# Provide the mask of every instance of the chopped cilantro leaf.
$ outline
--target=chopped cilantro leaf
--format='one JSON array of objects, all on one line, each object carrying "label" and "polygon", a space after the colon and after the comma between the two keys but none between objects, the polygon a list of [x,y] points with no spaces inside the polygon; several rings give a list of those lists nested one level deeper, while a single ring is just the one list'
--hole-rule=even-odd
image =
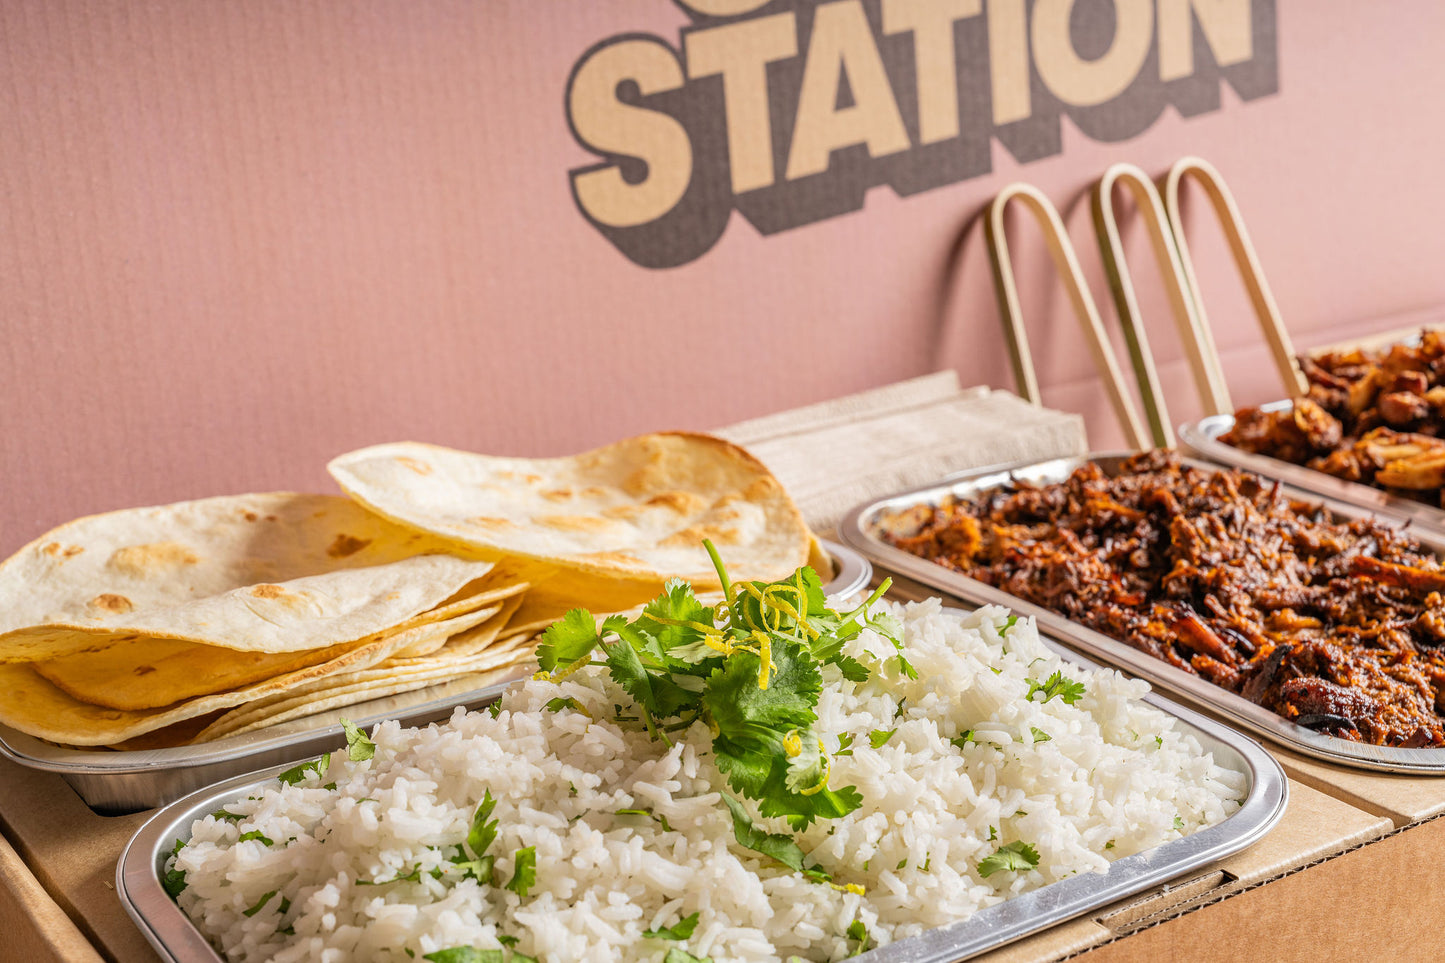
[{"label": "chopped cilantro leaf", "polygon": [[967,745],[976,742],[975,733],[973,729],[969,729],[950,740],[950,744],[961,750]]},{"label": "chopped cilantro leaf", "polygon": [[907,865],[908,861],[906,857],[898,862],[895,867],[895,871],[904,869]]},{"label": "chopped cilantro leaf", "polygon": [[1051,741],[1051,735],[1036,727],[1031,726],[1030,729],[1035,744],[1044,742]]},{"label": "chopped cilantro leaf", "polygon": [[376,745],[361,729],[348,719],[342,717],[341,721],[347,742],[347,754],[350,761],[357,762],[371,759],[375,756]]},{"label": "chopped cilantro leaf", "polygon": [[[164,889],[174,900],[188,885],[184,871],[172,868],[164,873],[162,884]],[[178,854],[186,844],[178,838],[172,851],[173,855]]]},{"label": "chopped cilantro leaf", "polygon": [[1037,867],[1040,858],[1036,849],[1023,841],[1016,841],[999,848],[995,853],[979,862],[978,869],[980,875],[986,878],[995,872],[1004,871],[1026,871]]},{"label": "chopped cilantro leaf", "polygon": [[247,817],[243,814],[236,814],[223,809],[210,813],[211,817],[219,820],[238,821]]},{"label": "chopped cilantro leaf", "polygon": [[308,773],[314,773],[319,777],[325,774],[329,769],[330,755],[329,752],[314,760],[297,765],[278,774],[277,779],[282,783],[289,785],[295,785],[303,781]]},{"label": "chopped cilantro leaf", "polygon": [[556,712],[560,711],[565,708],[569,708],[576,711],[585,712],[581,704],[574,697],[560,697],[549,700],[544,707],[547,711]]},{"label": "chopped cilantro leaf", "polygon": [[1055,671],[1045,682],[1041,683],[1031,679],[1026,680],[1030,687],[1025,700],[1031,700],[1036,692],[1042,692],[1044,696],[1041,702],[1046,703],[1056,696],[1062,698],[1065,704],[1072,705],[1085,694],[1085,686],[1081,683],[1076,683],[1062,675],[1061,671]]},{"label": "chopped cilantro leaf", "polygon": [[501,708],[500,700],[496,700],[489,704],[486,709],[492,719],[498,718]]},{"label": "chopped cilantro leaf", "polygon": [[265,846],[269,847],[273,845],[273,841],[258,830],[253,830],[239,835],[238,842],[254,840],[262,842]]},{"label": "chopped cilantro leaf", "polygon": [[1115,840],[1110,839],[1106,842],[1105,846],[1105,850],[1112,850],[1115,846]]},{"label": "chopped cilantro leaf", "polygon": [[669,949],[662,963],[712,963],[712,957],[697,957],[683,950],[674,947]]},{"label": "chopped cilantro leaf", "polygon": [[1019,617],[1016,615],[1009,615],[1005,621],[1004,626],[1002,631],[1005,633],[1012,629],[1019,622]]},{"label": "chopped cilantro leaf", "polygon": [[1173,822],[1173,828],[1177,831],[1183,832],[1185,824],[1181,816],[1175,815]]},{"label": "chopped cilantro leaf", "polygon": [[437,963],[503,963],[504,957],[504,950],[496,949],[481,950],[470,946],[458,946],[436,951],[424,955],[423,959]]},{"label": "chopped cilantro leaf", "polygon": [[846,935],[848,940],[857,944],[848,956],[858,956],[867,950],[871,939],[866,926],[861,920],[856,919],[847,926]]},{"label": "chopped cilantro leaf", "polygon": [[642,935],[646,938],[650,938],[674,940],[685,940],[690,938],[698,925],[700,913],[694,912],[670,927],[663,927],[645,930]]},{"label": "chopped cilantro leaf", "polygon": [[242,911],[244,916],[249,917],[254,917],[268,903],[271,898],[275,896],[277,891],[273,890],[266,893],[254,905],[247,909]]},{"label": "chopped cilantro leaf", "polygon": [[802,871],[804,854],[793,838],[783,834],[771,834],[755,827],[751,818],[739,801],[724,793],[722,797],[732,814],[735,839],[743,847],[773,858],[796,871]]},{"label": "chopped cilantro leaf", "polygon": [[511,935],[499,934],[496,939],[506,947],[515,947],[520,941],[518,937]]},{"label": "chopped cilantro leaf", "polygon": [[533,846],[523,848],[516,851],[514,859],[514,872],[512,878],[505,887],[525,899],[536,880],[536,850]]},{"label": "chopped cilantro leaf", "polygon": [[995,841],[997,838],[997,832],[996,827],[990,825],[989,830],[989,837],[988,841]]},{"label": "chopped cilantro leaf", "polygon": [[928,872],[930,868],[931,864],[931,855],[926,857],[924,864],[920,867],[922,872]]},{"label": "chopped cilantro leaf", "polygon": [[872,730],[869,734],[869,738],[870,744],[873,749],[879,749],[889,741],[897,731],[895,728],[891,730]]},{"label": "chopped cilantro leaf", "polygon": [[839,736],[839,750],[833,755],[838,756],[852,756],[852,748],[855,738],[852,734],[844,733]]},{"label": "chopped cilantro leaf", "polygon": [[475,857],[481,857],[496,838],[499,820],[489,820],[497,801],[491,797],[489,789],[484,789],[484,798],[475,811],[466,841]]},{"label": "chopped cilantro leaf", "polygon": [[1156,748],[1162,748],[1163,740],[1162,736],[1155,736]]},{"label": "chopped cilantro leaf", "polygon": [[550,673],[560,666],[566,667],[587,657],[600,640],[597,632],[596,623],[591,614],[584,609],[577,608],[572,610],[544,631],[537,649],[537,657],[540,668]]}]

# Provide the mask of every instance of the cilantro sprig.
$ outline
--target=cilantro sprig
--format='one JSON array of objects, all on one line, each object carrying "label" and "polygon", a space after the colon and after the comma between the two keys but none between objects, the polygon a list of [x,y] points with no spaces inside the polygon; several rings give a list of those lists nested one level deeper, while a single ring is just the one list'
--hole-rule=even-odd
[{"label": "cilantro sprig", "polygon": [[778,582],[746,581],[733,584],[714,546],[705,540],[726,600],[717,606],[704,605],[687,582],[674,578],[635,620],[616,614],[599,623],[589,611],[575,608],[543,633],[537,653],[543,676],[558,682],[588,664],[604,667],[636,705],[636,720],[653,738],[672,744],[669,735],[699,722],[711,728],[716,763],[734,792],[756,802],[763,817],[785,817],[796,831],[818,818],[837,818],[861,806],[862,798],[855,787],[829,788],[830,758],[815,727],[824,668],[831,665],[848,681],[865,682],[871,670],[841,650],[867,627],[890,641],[898,654],[887,659],[904,676],[917,677],[903,653],[902,626],[888,612],[871,610],[892,583],[887,580],[859,607],[843,613],[828,608],[820,579],[809,566]]}]

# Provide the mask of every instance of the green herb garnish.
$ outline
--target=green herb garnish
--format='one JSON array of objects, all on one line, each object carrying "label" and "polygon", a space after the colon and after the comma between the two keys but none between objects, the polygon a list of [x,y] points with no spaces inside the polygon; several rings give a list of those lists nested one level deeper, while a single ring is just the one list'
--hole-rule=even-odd
[{"label": "green herb garnish", "polygon": [[646,938],[650,938],[674,940],[685,940],[691,937],[698,924],[700,916],[700,912],[694,912],[670,927],[663,927],[645,930],[642,935]]},{"label": "green herb garnish", "polygon": [[243,915],[247,917],[254,917],[278,892],[273,890],[263,895],[258,902],[249,908],[243,911]]},{"label": "green herb garnish", "polygon": [[210,813],[211,817],[219,820],[238,821],[247,817],[243,814],[236,814],[223,809]]},{"label": "green herb garnish", "polygon": [[[277,779],[282,783],[288,785],[296,785],[305,779],[307,773],[314,773],[319,777],[325,774],[329,769],[330,755],[329,752],[314,760],[297,765],[278,774]],[[330,788],[335,788],[333,783]]]},{"label": "green herb garnish", "polygon": [[872,730],[869,734],[869,739],[871,747],[876,750],[885,745],[893,736],[897,730],[893,729],[891,730]]},{"label": "green herb garnish", "polygon": [[856,919],[846,928],[846,935],[849,941],[857,943],[848,956],[852,957],[860,955],[867,950],[871,939],[866,926],[861,920]]},{"label": "green herb garnish", "polygon": [[481,950],[470,946],[459,946],[436,951],[424,955],[423,959],[437,963],[503,963],[504,957],[504,950],[496,949]]},{"label": "green herb garnish", "polygon": [[683,950],[674,947],[669,949],[662,963],[712,963],[712,957],[697,957]]},{"label": "green herb garnish", "polygon": [[995,872],[1004,871],[1026,871],[1037,867],[1040,858],[1036,849],[1025,842],[1017,841],[999,848],[994,854],[982,860],[978,865],[978,870],[981,876],[986,878]]},{"label": "green herb garnish", "polygon": [[1182,832],[1185,828],[1185,824],[1181,816],[1175,815],[1173,822],[1173,826],[1176,831]]},{"label": "green herb garnish", "polygon": [[269,847],[273,845],[273,841],[258,830],[253,830],[239,835],[238,842],[253,840],[261,841],[265,846]]},{"label": "green herb garnish", "polygon": [[1036,727],[1031,726],[1030,729],[1035,744],[1043,742],[1051,741],[1051,735]]},{"label": "green herb garnish", "polygon": [[1081,683],[1076,683],[1062,675],[1061,671],[1055,671],[1043,684],[1031,679],[1026,680],[1030,687],[1025,699],[1031,700],[1036,692],[1042,692],[1044,696],[1041,702],[1046,703],[1056,696],[1062,698],[1065,704],[1072,705],[1085,694],[1085,686]]},{"label": "green herb garnish", "polygon": [[827,608],[819,577],[807,566],[779,582],[731,582],[713,545],[705,541],[725,593],[726,605],[705,607],[685,581],[673,579],[636,620],[614,615],[600,623],[586,610],[574,609],[544,632],[537,653],[540,668],[558,680],[594,660],[606,666],[613,681],[632,697],[639,722],[654,738],[672,744],[668,734],[700,722],[711,726],[716,763],[735,793],[756,801],[763,817],[785,817],[796,831],[817,818],[837,818],[861,806],[861,797],[854,786],[835,790],[828,786],[829,763],[815,727],[824,666],[835,666],[847,680],[864,681],[868,668],[842,653],[843,645],[868,627],[889,639],[899,652],[899,671],[916,675],[902,657],[901,626],[889,613],[869,611],[891,584],[885,581],[860,607],[844,614]]},{"label": "green herb garnish", "polygon": [[855,740],[854,735],[847,733],[839,734],[839,747],[838,751],[834,753],[835,757],[849,756],[853,755],[852,746]]},{"label": "green herb garnish", "polygon": [[976,742],[976,737],[973,729],[968,729],[958,736],[950,740],[950,744],[961,750],[967,745]]},{"label": "green herb garnish", "polygon": [[376,745],[360,728],[346,718],[341,718],[341,723],[346,736],[348,759],[353,762],[365,761],[373,758],[376,750]]},{"label": "green herb garnish", "polygon": [[544,707],[547,711],[558,712],[565,708],[569,708],[584,714],[588,714],[583,706],[574,697],[560,697],[549,700]]},{"label": "green herb garnish", "polygon": [[[162,881],[163,888],[170,897],[175,898],[188,886],[185,872],[177,869],[172,869],[165,871]],[[186,844],[178,838],[172,851],[173,856],[179,853]]]},{"label": "green herb garnish", "polygon": [[796,871],[802,871],[804,855],[802,850],[790,836],[783,834],[770,834],[756,827],[741,803],[725,793],[721,796],[732,814],[735,839],[743,847],[768,856]]},{"label": "green herb garnish", "polygon": [[505,887],[525,899],[536,880],[536,848],[532,846],[517,850],[514,857],[514,871],[512,877]]}]

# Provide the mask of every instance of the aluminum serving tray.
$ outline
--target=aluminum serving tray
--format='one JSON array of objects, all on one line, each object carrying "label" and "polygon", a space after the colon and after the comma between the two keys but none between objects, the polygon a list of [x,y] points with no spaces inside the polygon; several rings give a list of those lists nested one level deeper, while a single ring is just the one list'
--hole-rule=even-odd
[{"label": "aluminum serving tray", "polygon": [[[1236,853],[1262,838],[1283,815],[1287,802],[1287,782],[1279,764],[1253,740],[1198,713],[1151,693],[1144,700],[1178,720],[1183,730],[1194,735],[1219,764],[1246,775],[1246,795],[1239,810],[1219,824],[1112,863],[1107,873],[1073,876],[982,910],[971,917],[863,954],[859,959],[868,963],[955,963],[1138,893]],[[189,840],[193,822],[236,798],[255,792],[285,767],[276,766],[264,771],[241,776],[195,793],[158,812],[142,826],[127,845],[117,865],[116,888],[121,904],[163,959],[177,963],[224,963],[221,957],[161,887],[165,864],[177,839]],[[1096,663],[1045,638],[1045,645],[1073,664],[1097,669]]]},{"label": "aluminum serving tray", "polygon": [[[840,538],[886,570],[896,572],[975,604],[996,604],[1036,619],[1040,630],[1090,655],[1194,701],[1228,718],[1232,723],[1303,754],[1337,764],[1371,770],[1432,775],[1445,774],[1445,749],[1383,747],[1353,742],[1306,729],[1234,693],[1056,613],[887,544],[879,535],[880,515],[920,504],[935,504],[949,495],[965,498],[1018,481],[1047,484],[1064,480],[1078,467],[1092,460],[1110,475],[1132,454],[1115,452],[988,468],[955,474],[935,483],[888,496],[856,508],[838,526]],[[1412,520],[1381,509],[1373,510],[1284,486],[1289,497],[1322,504],[1337,519],[1346,520],[1373,516],[1385,523],[1402,527]],[[1424,546],[1445,559],[1445,535],[1414,528],[1411,534]],[[1219,466],[1185,458],[1186,465],[1217,472]]]},{"label": "aluminum serving tray", "polygon": [[[1281,480],[1298,487],[1382,513],[1392,513],[1409,517],[1417,524],[1445,533],[1445,510],[1370,486],[1345,480],[1313,469],[1264,455],[1246,452],[1220,441],[1220,437],[1235,427],[1234,415],[1216,415],[1179,426],[1178,435],[1181,446],[1203,458]],[[1285,400],[1260,406],[1262,411],[1271,412],[1289,409],[1292,402]]]},{"label": "aluminum serving tray", "polygon": [[[445,719],[457,705],[474,708],[494,700],[506,686],[529,673],[523,666],[513,674],[484,689],[466,681],[446,683],[353,705],[232,737],[196,745],[162,749],[121,751],[68,748],[50,743],[0,725],[0,755],[27,767],[59,773],[94,811],[107,816],[159,807],[218,780],[315,755],[344,744],[341,716],[367,727],[387,719],[396,719],[411,727]],[[840,544],[822,541],[837,571],[824,590],[831,595],[847,596],[864,589],[872,578],[872,566],[862,555]]]}]

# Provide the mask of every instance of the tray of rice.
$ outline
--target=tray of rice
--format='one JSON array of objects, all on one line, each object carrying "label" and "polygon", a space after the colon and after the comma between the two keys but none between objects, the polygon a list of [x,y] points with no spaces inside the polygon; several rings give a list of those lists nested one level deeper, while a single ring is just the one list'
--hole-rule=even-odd
[{"label": "tray of rice", "polygon": [[1306,493],[1272,479],[1159,450],[1145,453],[1104,453],[967,472],[861,506],[839,525],[841,537],[879,565],[975,604],[1000,604],[1036,618],[1050,636],[1225,715],[1230,722],[1314,758],[1364,769],[1445,775],[1445,659],[1440,653],[1439,591],[1445,591],[1445,540],[1398,517]]},{"label": "tray of rice", "polygon": [[1283,812],[1288,787],[1277,763],[1249,738],[1148,692],[1150,688],[1041,639],[1034,622],[993,606],[965,614],[933,600],[897,606],[874,596],[847,612],[833,612],[803,575],[775,583],[723,583],[726,603],[707,608],[677,584],[633,620],[570,614],[543,634],[537,676],[508,688],[489,710],[458,710],[442,725],[347,727],[345,746],[305,765],[237,777],[167,806],[142,827],[125,850],[116,875],[120,900],[162,957],[175,961],[365,959],[384,961],[818,961],[850,958],[927,963],[961,960],[1150,887],[1240,850],[1266,834]]}]

